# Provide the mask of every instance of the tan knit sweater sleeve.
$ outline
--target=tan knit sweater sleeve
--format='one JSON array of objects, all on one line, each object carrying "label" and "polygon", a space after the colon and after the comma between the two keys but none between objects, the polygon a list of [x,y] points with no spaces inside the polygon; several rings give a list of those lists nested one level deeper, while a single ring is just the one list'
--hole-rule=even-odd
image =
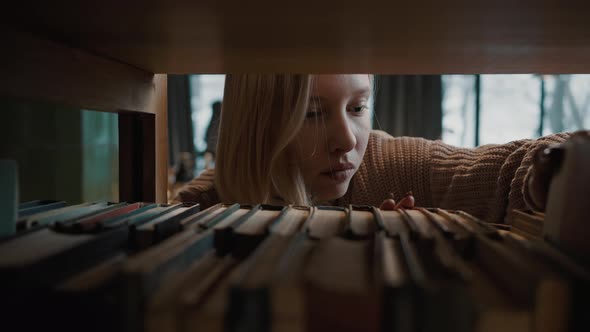
[{"label": "tan knit sweater sleeve", "polygon": [[489,222],[502,223],[508,210],[515,208],[537,208],[531,200],[526,183],[536,151],[552,144],[563,142],[570,134],[557,134],[534,140],[522,140],[500,145],[487,145],[472,149],[455,147],[439,141],[430,141],[418,138],[402,137],[394,138],[384,133],[376,131],[371,134],[369,146],[361,168],[355,177],[349,198],[350,203],[379,205],[390,191],[398,199],[408,191],[413,191],[418,205],[439,207],[449,209],[460,209],[482,218]]},{"label": "tan knit sweater sleeve", "polygon": [[181,188],[173,199],[173,202],[188,202],[199,203],[201,206],[201,210],[205,209],[215,204],[219,203],[220,200],[214,186],[214,170],[210,169],[203,172],[197,177]]}]

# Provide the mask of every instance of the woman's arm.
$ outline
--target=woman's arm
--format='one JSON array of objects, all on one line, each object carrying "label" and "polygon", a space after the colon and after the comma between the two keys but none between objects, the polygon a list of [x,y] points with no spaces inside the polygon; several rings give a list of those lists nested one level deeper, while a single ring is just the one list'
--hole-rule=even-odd
[{"label": "woman's arm", "polygon": [[488,145],[475,148],[461,148],[449,145],[442,142],[409,137],[394,137],[379,131],[373,131],[364,161],[355,178],[349,199],[345,199],[342,203],[365,204],[379,206],[393,193],[396,200],[400,200],[408,191],[412,191],[417,205],[439,207],[449,209],[460,209],[491,222],[502,223],[507,212],[514,208],[543,208],[534,198],[540,195],[531,195],[528,184],[534,157],[538,151],[557,143],[563,143],[570,134],[557,134],[534,140],[522,140],[499,145]]},{"label": "woman's arm", "polygon": [[220,202],[220,200],[214,186],[214,170],[210,169],[203,172],[197,177],[181,188],[175,196],[172,202],[190,202],[199,203],[201,206],[201,210],[205,209]]},{"label": "woman's arm", "polygon": [[531,175],[533,162],[538,151],[555,144],[564,142],[570,134],[556,134],[533,140],[522,140],[499,145],[488,145],[472,149],[457,148],[438,141],[433,142],[431,154],[430,177],[433,204],[440,207],[450,209],[460,209],[482,218],[489,222],[502,223],[508,211],[518,208],[544,209],[541,205],[532,198],[537,196],[531,194],[528,180]]}]

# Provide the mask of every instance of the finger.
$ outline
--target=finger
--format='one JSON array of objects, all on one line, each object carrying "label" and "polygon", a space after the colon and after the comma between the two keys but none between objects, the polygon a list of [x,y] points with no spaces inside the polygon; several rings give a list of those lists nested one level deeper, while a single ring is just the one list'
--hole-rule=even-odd
[{"label": "finger", "polygon": [[415,198],[411,195],[406,197],[400,202],[403,208],[409,209],[413,209],[415,206]]},{"label": "finger", "polygon": [[415,200],[413,196],[413,194],[410,190],[410,192],[407,192],[403,199],[398,202],[395,208],[404,208],[411,209],[415,207]]},{"label": "finger", "polygon": [[411,209],[415,207],[415,200],[413,196],[405,196],[401,201],[396,204],[395,208],[402,208]]},{"label": "finger", "polygon": [[393,210],[395,209],[396,203],[393,199],[385,199],[381,205],[380,208],[382,210]]}]

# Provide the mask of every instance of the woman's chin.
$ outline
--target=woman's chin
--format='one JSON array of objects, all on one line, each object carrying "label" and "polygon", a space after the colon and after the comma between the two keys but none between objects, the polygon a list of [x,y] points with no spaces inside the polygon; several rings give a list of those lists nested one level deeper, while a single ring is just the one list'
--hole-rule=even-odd
[{"label": "woman's chin", "polygon": [[319,202],[326,202],[338,199],[345,195],[348,189],[349,181],[347,182],[332,186],[329,188],[321,188],[324,189],[320,191],[316,191],[316,196],[314,197],[314,201]]}]

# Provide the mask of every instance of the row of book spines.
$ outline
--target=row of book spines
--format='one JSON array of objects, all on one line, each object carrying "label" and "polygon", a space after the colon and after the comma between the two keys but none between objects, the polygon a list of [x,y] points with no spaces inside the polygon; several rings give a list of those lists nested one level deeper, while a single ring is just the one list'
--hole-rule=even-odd
[{"label": "row of book spines", "polygon": [[[410,221],[409,223],[406,219],[402,219],[402,220],[406,220],[406,224],[405,227],[409,229],[410,229],[409,233],[412,234],[417,234],[421,237],[428,238],[429,232],[427,228],[421,227],[419,226],[421,222],[417,222],[417,221],[413,219],[409,219]],[[475,223],[479,226],[477,227],[481,226],[481,229],[486,232],[490,234],[495,234],[492,232],[490,232],[490,230],[482,225]],[[405,212],[401,211],[394,211],[393,214],[401,215],[403,217],[408,211]],[[334,229],[343,230],[341,229],[346,229],[346,227],[337,227]],[[420,212],[424,215],[428,215],[425,210]],[[338,210],[344,213],[346,213],[346,212],[345,208],[344,210]],[[243,224],[243,222],[241,223],[236,223],[236,227],[239,224]],[[219,234],[224,234],[223,232],[221,233],[216,233]],[[229,242],[226,241],[226,243],[231,243],[231,241]],[[391,212],[385,212],[386,214]],[[317,214],[321,216],[321,213]],[[221,230],[224,227],[220,227]],[[414,232],[412,233],[411,230],[413,230]],[[439,211],[437,212],[441,212],[443,211]],[[417,235],[413,235],[414,237]],[[351,215],[350,213],[349,216]]]},{"label": "row of book spines", "polygon": [[[491,229],[488,229],[482,225],[477,225],[476,227],[482,228],[480,230],[483,236],[484,234],[487,237],[492,237],[493,240],[494,236],[497,236],[497,234],[495,233],[491,233],[490,230]],[[533,301],[534,303],[534,300],[530,300],[530,292],[529,295],[529,301]],[[496,235],[492,235],[490,234],[496,234]],[[497,241],[497,238],[496,239]]]}]

